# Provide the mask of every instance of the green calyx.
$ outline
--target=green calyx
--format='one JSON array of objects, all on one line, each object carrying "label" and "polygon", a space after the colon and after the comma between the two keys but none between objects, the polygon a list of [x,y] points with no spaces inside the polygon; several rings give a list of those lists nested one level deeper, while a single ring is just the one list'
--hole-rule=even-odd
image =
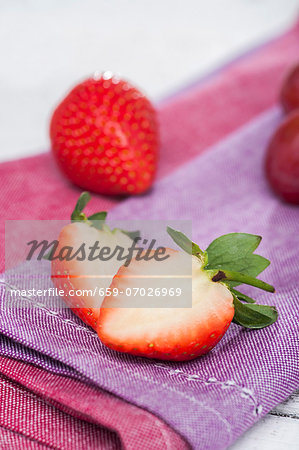
[{"label": "green calyx", "polygon": [[277,320],[278,314],[275,307],[255,304],[255,300],[239,291],[234,288],[240,284],[247,284],[272,293],[275,291],[274,287],[256,277],[271,263],[267,259],[259,255],[253,253],[256,249],[261,241],[261,237],[254,235],[243,233],[232,233],[224,235],[214,240],[204,252],[184,234],[167,226],[167,232],[177,244],[179,246],[188,253],[199,258],[202,263],[202,269],[206,271],[212,282],[222,282],[229,288],[233,296],[234,300],[235,315],[233,321],[238,324],[246,328],[255,329],[263,328],[272,324]]},{"label": "green calyx", "polygon": [[83,212],[83,210],[91,199],[91,195],[87,192],[82,192],[79,198],[71,215],[71,222],[83,222],[95,228],[100,230],[104,230],[107,232],[115,233],[119,231],[126,235],[133,240],[134,240],[140,237],[140,231],[129,231],[121,229],[116,228],[111,230],[105,222],[106,221],[107,213],[106,211],[102,211],[88,216]]},{"label": "green calyx", "polygon": [[[86,206],[91,199],[91,195],[87,192],[82,192],[79,198],[71,215],[71,222],[83,222],[90,226],[102,231],[113,234],[119,231],[126,235],[134,241],[140,237],[140,231],[129,231],[117,228],[111,230],[106,223],[107,212],[103,211],[87,216],[83,211]],[[42,258],[50,261],[53,256],[51,251]]]},{"label": "green calyx", "polygon": [[102,211],[91,215],[87,217],[83,211],[86,206],[91,199],[91,195],[87,192],[83,192],[80,196],[71,215],[71,222],[84,222],[98,229],[102,229],[106,219],[107,215],[107,211]]}]

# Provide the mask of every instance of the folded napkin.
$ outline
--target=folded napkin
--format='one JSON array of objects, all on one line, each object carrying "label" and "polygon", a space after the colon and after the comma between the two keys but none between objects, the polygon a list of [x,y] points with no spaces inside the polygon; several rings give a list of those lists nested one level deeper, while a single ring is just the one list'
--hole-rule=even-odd
[{"label": "folded napkin", "polygon": [[[80,417],[71,413],[69,409],[56,408],[53,401],[49,402],[44,392],[44,386],[48,381],[43,375],[40,384],[40,392],[36,393],[26,388],[26,384],[30,383],[30,374],[25,363],[16,363],[11,359],[0,357],[1,372],[0,379],[0,418],[1,422],[0,433],[0,449],[22,449],[57,448],[65,450],[74,450],[81,449],[92,450],[98,448],[105,450],[120,449],[120,440],[117,434],[106,427],[100,426],[95,422],[86,421],[84,416]],[[58,394],[58,387],[64,388],[64,383],[57,383],[51,387]],[[32,372],[32,376],[39,374]],[[17,382],[21,379],[22,385]],[[38,382],[38,377],[34,382]]]},{"label": "folded napkin", "polygon": [[[130,403],[146,409],[169,425],[194,448],[215,449],[225,448],[258,419],[298,387],[298,319],[294,314],[298,293],[293,274],[298,272],[298,209],[281,204],[273,197],[264,180],[262,166],[264,147],[280,118],[280,111],[274,107],[278,87],[286,68],[297,56],[299,29],[296,27],[286,35],[247,57],[236,62],[201,85],[197,85],[161,105],[160,111],[162,138],[162,152],[159,180],[149,195],[124,201],[120,203],[97,196],[92,207],[112,209],[110,214],[113,219],[137,218],[192,218],[194,237],[202,246],[218,235],[232,231],[242,231],[261,234],[265,237],[261,252],[272,260],[272,267],[265,272],[265,278],[277,286],[277,295],[254,293],[263,303],[276,304],[280,314],[278,322],[268,329],[248,333],[233,324],[220,343],[209,355],[188,363],[163,363],[117,354],[102,345],[93,331],[86,327],[68,310],[55,310],[50,299],[44,298],[40,307],[10,312],[1,302],[0,331],[9,338],[2,346],[4,355],[10,345],[12,349],[11,356],[44,365],[54,377],[63,369],[73,382],[82,383],[81,377]],[[78,191],[61,179],[48,154],[15,162],[0,165],[1,182],[7,198],[2,200],[6,218],[67,218],[71,204],[75,202]],[[32,263],[29,269],[33,273],[39,269],[44,287],[50,286],[48,262],[44,262],[36,267]],[[26,286],[25,267],[16,274],[18,286]],[[232,135],[200,156],[207,147],[234,132]],[[5,287],[5,275],[1,282],[2,292]],[[18,344],[32,349],[24,352]],[[20,377],[19,383],[26,383],[24,378]]]},{"label": "folded napkin", "polygon": [[[16,383],[22,384],[18,391],[30,390],[30,396],[38,395],[38,401],[46,411],[60,425],[59,429],[63,436],[58,436],[56,423],[49,427],[49,421],[35,415],[34,422],[29,418],[25,422],[30,428],[39,423],[38,433],[35,437],[38,441],[61,448],[108,449],[119,448],[120,444],[127,449],[145,448],[154,450],[166,447],[176,450],[187,450],[189,447],[183,439],[161,420],[144,410],[122,400],[89,384],[83,383],[72,378],[44,371],[30,364],[23,363],[10,358],[0,357],[0,372],[8,378],[6,384],[9,388]],[[14,422],[20,429],[15,412],[11,410],[5,412],[8,421],[15,413]],[[18,404],[18,415],[24,414],[22,398]],[[55,437],[56,442],[52,443]],[[59,418],[63,416],[63,421]],[[66,426],[64,421],[68,421]]]}]

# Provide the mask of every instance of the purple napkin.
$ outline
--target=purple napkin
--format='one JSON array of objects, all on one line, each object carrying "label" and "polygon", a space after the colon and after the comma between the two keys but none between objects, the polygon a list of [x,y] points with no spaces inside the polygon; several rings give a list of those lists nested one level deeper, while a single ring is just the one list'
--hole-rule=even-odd
[{"label": "purple napkin", "polygon": [[[170,363],[133,357],[117,353],[103,346],[94,332],[79,321],[68,309],[56,309],[57,301],[47,298],[39,301],[43,303],[30,308],[14,310],[14,314],[1,303],[0,332],[7,336],[72,368],[101,387],[160,416],[179,433],[196,449],[224,449],[255,422],[298,387],[299,381],[298,355],[299,351],[298,301],[299,291],[297,277],[299,270],[299,209],[281,203],[268,189],[263,172],[264,150],[270,136],[280,119],[280,111],[273,109],[262,115],[208,152],[186,164],[158,183],[150,196],[131,199],[117,207],[109,214],[112,219],[140,218],[163,219],[193,219],[193,238],[203,249],[215,237],[228,232],[239,231],[263,235],[260,253],[273,262],[262,278],[275,285],[277,292],[273,295],[253,290],[258,302],[275,305],[279,312],[279,320],[271,327],[256,331],[247,331],[233,324],[217,347],[206,356],[188,363]],[[39,274],[44,289],[51,285],[49,263],[45,261],[37,267],[32,263],[19,270],[15,282],[21,287],[27,284],[28,273]],[[4,278],[1,283],[3,292],[5,285]],[[27,273],[26,277],[22,276],[22,270]]]},{"label": "purple napkin", "polygon": [[0,355],[2,356],[11,357],[37,366],[45,369],[50,372],[84,381],[86,380],[84,376],[77,372],[73,369],[57,360],[48,357],[43,354],[21,344],[13,340],[8,338],[4,335],[0,335]]}]

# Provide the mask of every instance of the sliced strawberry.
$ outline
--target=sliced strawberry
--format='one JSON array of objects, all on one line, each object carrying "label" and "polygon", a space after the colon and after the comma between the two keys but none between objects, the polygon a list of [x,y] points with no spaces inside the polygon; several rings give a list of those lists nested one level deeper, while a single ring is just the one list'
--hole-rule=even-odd
[{"label": "sliced strawberry", "polygon": [[[274,287],[255,277],[270,264],[265,258],[252,254],[260,243],[261,237],[243,233],[233,233],[222,236],[214,240],[204,252],[198,246],[182,233],[167,226],[168,233],[184,252],[166,249],[167,260],[159,261],[149,258],[145,260],[133,260],[129,267],[121,267],[113,280],[111,287],[114,296],[106,297],[101,307],[97,330],[99,336],[103,343],[114,350],[151,358],[181,361],[193,359],[210,351],[224,335],[232,320],[246,328],[259,329],[273,324],[277,319],[276,307],[255,304],[255,300],[234,289],[237,284],[244,283],[254,286],[269,292],[274,292]],[[183,296],[173,297],[173,291],[181,290]],[[150,292],[154,292],[154,296],[149,296]],[[165,295],[160,295],[164,288]]]},{"label": "sliced strawberry", "polygon": [[63,299],[81,319],[96,330],[103,343],[114,350],[152,358],[181,361],[192,359],[211,350],[223,336],[232,321],[246,328],[257,329],[272,325],[277,319],[277,310],[272,306],[255,304],[255,300],[235,289],[238,284],[244,283],[274,293],[274,287],[255,277],[271,263],[267,259],[253,253],[261,241],[261,237],[243,233],[232,233],[216,238],[204,252],[182,233],[167,226],[167,231],[175,242],[184,252],[165,248],[160,251],[137,248],[136,258],[129,261],[129,265],[121,265],[123,261],[116,252],[108,258],[76,253],[76,257],[68,258],[68,253],[83,247],[90,250],[97,244],[98,248],[105,247],[111,250],[121,248],[125,255],[132,255],[132,241],[138,233],[126,232],[119,229],[110,230],[105,223],[106,213],[100,212],[88,217],[82,212],[90,198],[89,193],[82,193],[71,216],[73,222],[61,230],[58,247],[47,256],[52,262],[52,279],[56,287],[64,291]]},{"label": "sliced strawberry", "polygon": [[[105,261],[89,261],[87,257],[82,261],[73,258],[71,261],[55,259],[52,262],[52,279],[55,286],[64,291],[64,300],[79,317],[90,326],[95,327],[99,314],[99,308],[105,296],[100,294],[101,289],[107,289],[110,285],[114,275],[123,263],[115,258]],[[59,243],[56,253],[58,254],[63,247],[71,247],[76,251],[83,243],[87,251],[91,247],[98,241],[100,247],[108,247],[112,250],[118,245],[128,249],[132,244],[132,240],[119,230],[112,232],[109,229],[99,230],[84,223],[77,222],[67,225],[62,229],[58,239]]]},{"label": "sliced strawberry", "polygon": [[[123,263],[117,259],[117,254],[112,258],[105,260],[101,259],[89,260],[89,249],[97,243],[99,248],[108,247],[112,251],[118,246],[122,247],[127,253],[132,244],[132,239],[124,232],[118,229],[111,231],[103,220],[107,214],[103,212],[97,213],[87,218],[82,211],[90,199],[90,194],[86,193],[82,193],[72,214],[72,219],[74,222],[63,227],[58,238],[59,243],[55,253],[51,255],[52,263],[51,273],[53,282],[56,287],[64,292],[63,299],[68,306],[87,324],[95,328],[99,315],[101,304],[105,296],[103,293],[110,285],[114,276]],[[73,249],[72,254],[82,247],[84,245],[85,252],[85,256],[80,252],[77,257],[70,260],[65,257],[69,248]],[[100,254],[97,250],[94,255]],[[60,254],[61,258],[54,257]]]},{"label": "sliced strawberry", "polygon": [[[166,253],[171,256],[163,262],[154,260],[146,261],[132,261],[129,267],[121,267],[113,280],[111,288],[120,293],[116,296],[106,297],[102,305],[98,329],[98,334],[103,343],[112,349],[145,357],[169,360],[189,360],[206,353],[213,348],[222,337],[228,328],[234,315],[233,296],[229,290],[224,284],[212,282],[207,273],[203,271],[202,264],[198,258],[192,255],[192,280],[188,278],[189,266],[191,275],[191,256],[187,255],[189,262],[186,258],[186,254],[168,249]],[[188,286],[192,287],[192,307],[171,307],[174,303],[174,296],[159,297],[160,307],[150,307],[153,301],[150,297],[142,295],[131,296],[125,295],[131,291],[143,288],[148,292],[157,289],[161,280],[169,293],[173,287],[180,285],[184,295],[191,295],[191,290]],[[185,305],[186,298],[180,298],[181,304]],[[185,278],[179,278],[180,270]],[[172,278],[167,278],[169,274],[173,274]]]}]

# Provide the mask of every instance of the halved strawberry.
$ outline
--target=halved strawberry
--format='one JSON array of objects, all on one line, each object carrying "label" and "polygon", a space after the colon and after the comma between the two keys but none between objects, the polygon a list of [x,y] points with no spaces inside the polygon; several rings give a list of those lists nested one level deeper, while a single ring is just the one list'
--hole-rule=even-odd
[{"label": "halved strawberry", "polygon": [[61,230],[58,247],[48,256],[52,261],[52,279],[56,287],[63,290],[63,299],[84,322],[96,329],[102,342],[112,349],[146,357],[177,361],[190,360],[211,350],[223,336],[232,321],[246,328],[262,328],[276,322],[277,312],[274,307],[255,304],[255,300],[235,289],[238,284],[245,283],[274,293],[272,286],[256,278],[270,263],[260,255],[252,254],[262,239],[258,236],[241,233],[232,233],[216,238],[204,252],[183,234],[168,227],[167,231],[173,239],[184,251],[164,249],[162,258],[158,258],[155,250],[138,249],[136,259],[130,259],[129,265],[123,265],[119,257],[93,258],[76,252],[76,257],[68,258],[69,253],[83,245],[89,249],[96,245],[112,250],[118,247],[123,249],[127,255],[132,255],[132,238],[136,238],[136,232],[131,233],[118,229],[110,230],[104,222],[107,213],[101,212],[88,217],[82,212],[90,197],[88,193],[82,193],[71,216],[73,222]]},{"label": "halved strawberry", "polygon": [[[63,227],[58,238],[58,247],[51,256],[52,262],[51,278],[56,287],[64,292],[63,300],[84,322],[95,328],[99,316],[101,304],[105,296],[105,291],[110,285],[115,274],[123,263],[123,261],[119,261],[116,256],[105,261],[99,259],[89,260],[88,255],[89,249],[97,243],[99,248],[106,247],[113,250],[117,245],[126,249],[130,248],[132,244],[132,239],[121,230],[117,229],[112,231],[104,222],[106,215],[105,211],[93,215],[88,218],[81,212],[90,198],[89,193],[83,193],[80,198],[72,215],[74,222]],[[66,257],[69,248],[73,249],[73,253],[82,247],[84,244],[85,252],[85,258],[82,252],[78,252],[78,258],[73,258],[69,260]],[[54,258],[61,253],[62,259]]]},{"label": "halved strawberry", "polygon": [[[111,287],[114,292],[119,292],[118,296],[106,297],[102,305],[98,327],[98,334],[103,343],[112,349],[137,355],[166,360],[189,360],[206,353],[212,349],[223,336],[230,324],[234,315],[233,296],[228,288],[224,284],[211,282],[209,275],[202,270],[202,262],[192,255],[192,280],[188,280],[188,275],[184,273],[185,278],[168,278],[167,274],[176,274],[178,267],[183,268],[189,265],[184,253],[167,249],[168,259],[164,261],[132,261],[129,267],[121,267],[113,280]],[[189,295],[192,300],[192,307],[172,307],[175,298],[177,304],[184,304],[186,298],[173,297],[172,290],[176,281],[177,286],[178,279],[184,297]],[[160,288],[161,280],[165,281],[163,285],[168,295],[159,297],[160,301],[160,307],[151,307],[152,299],[144,294]],[[192,282],[192,291],[188,289],[188,284]],[[135,309],[131,307],[132,300],[136,305]],[[134,291],[139,293],[134,297]]]},{"label": "halved strawberry", "polygon": [[[150,358],[181,361],[193,359],[210,351],[224,335],[233,319],[239,324],[248,328],[260,328],[272,324],[277,318],[277,311],[272,307],[252,304],[246,305],[239,300],[252,303],[254,300],[233,288],[238,283],[246,283],[274,293],[273,287],[254,277],[270,263],[266,259],[251,253],[260,241],[260,237],[251,235],[233,233],[214,240],[205,253],[181,233],[169,228],[169,233],[178,245],[182,247],[186,253],[167,249],[166,254],[170,256],[165,261],[145,260],[133,260],[129,267],[121,267],[113,280],[111,288],[115,295],[106,297],[102,304],[97,331],[102,342],[111,349]],[[171,292],[176,286],[180,286],[183,298],[174,304]],[[158,302],[149,295],[159,287],[161,292],[161,281],[166,292],[166,296],[159,296]],[[188,271],[192,262],[192,279],[191,290],[188,284]],[[233,271],[238,263],[243,267],[244,273]],[[190,307],[186,307],[185,301],[189,294],[192,299]],[[236,252],[240,252],[238,258],[230,260]],[[231,248],[224,249],[229,244]]]}]

